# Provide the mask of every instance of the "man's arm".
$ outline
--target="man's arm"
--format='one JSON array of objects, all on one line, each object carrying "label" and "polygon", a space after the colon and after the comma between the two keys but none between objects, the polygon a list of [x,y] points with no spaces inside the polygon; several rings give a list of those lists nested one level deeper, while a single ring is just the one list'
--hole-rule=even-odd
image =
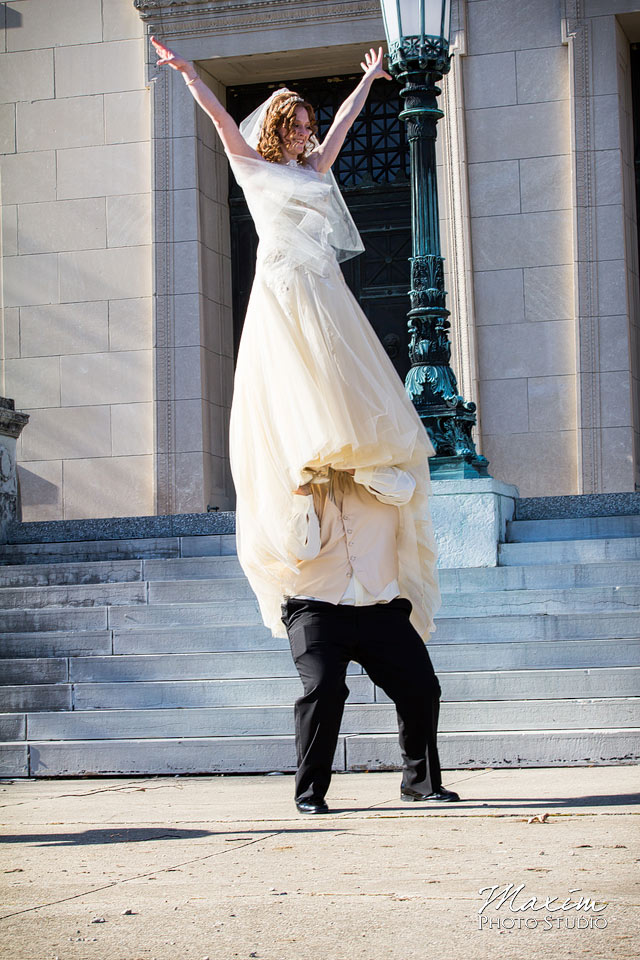
[{"label": "man's arm", "polygon": [[411,474],[396,467],[390,466],[388,467],[358,468],[353,472],[354,481],[362,485],[380,501],[398,506],[403,506],[409,502],[415,490],[416,482]]},{"label": "man's arm", "polygon": [[289,525],[289,536],[287,542],[287,549],[298,560],[312,560],[319,554],[321,543],[319,521],[314,506],[310,485],[306,484],[294,491],[291,515]]}]

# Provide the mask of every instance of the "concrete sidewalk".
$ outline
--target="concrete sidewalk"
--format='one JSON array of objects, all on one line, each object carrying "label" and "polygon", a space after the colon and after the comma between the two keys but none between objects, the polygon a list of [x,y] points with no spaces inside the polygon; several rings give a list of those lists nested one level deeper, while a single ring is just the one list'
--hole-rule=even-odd
[{"label": "concrete sidewalk", "polygon": [[[333,813],[319,817],[300,816],[292,803],[292,776],[137,778],[0,782],[1,863],[0,956],[9,960],[250,960],[476,960],[527,960],[543,956],[556,960],[636,958],[640,955],[639,907],[640,903],[640,774],[636,766],[446,771],[444,784],[459,791],[464,801],[456,805],[407,804],[399,802],[399,773],[335,774],[328,799]],[[525,885],[500,907],[499,898],[479,913],[494,886],[496,896]],[[574,906],[581,896],[596,901],[594,910]]]}]

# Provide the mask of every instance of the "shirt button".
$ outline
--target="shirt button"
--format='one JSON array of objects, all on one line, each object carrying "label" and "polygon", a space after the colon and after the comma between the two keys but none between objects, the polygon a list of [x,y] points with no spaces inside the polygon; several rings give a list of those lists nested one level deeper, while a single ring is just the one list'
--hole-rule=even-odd
[{"label": "shirt button", "polygon": [[352,529],[348,529],[347,532],[347,533],[351,534],[353,531]]},{"label": "shirt button", "polygon": [[350,559],[351,561],[355,561],[356,559],[356,557],[355,556],[351,556]]}]

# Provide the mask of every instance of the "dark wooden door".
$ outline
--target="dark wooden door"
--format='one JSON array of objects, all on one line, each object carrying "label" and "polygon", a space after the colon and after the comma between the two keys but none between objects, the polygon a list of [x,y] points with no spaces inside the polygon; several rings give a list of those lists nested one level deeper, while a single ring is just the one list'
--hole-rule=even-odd
[{"label": "dark wooden door", "polygon": [[[353,126],[333,171],[365,244],[364,254],[342,264],[345,278],[403,379],[409,367],[406,313],[409,308],[408,293],[410,281],[409,257],[411,253],[409,161],[404,125],[398,118],[401,103],[396,82],[378,81],[373,87],[365,107]],[[243,119],[281,85],[297,91],[315,106],[321,140],[328,129],[338,106],[359,82],[358,76],[319,78],[228,88],[227,107],[237,121]],[[241,191],[231,175],[230,196],[234,331],[236,351],[239,341],[254,273],[257,238]]]}]

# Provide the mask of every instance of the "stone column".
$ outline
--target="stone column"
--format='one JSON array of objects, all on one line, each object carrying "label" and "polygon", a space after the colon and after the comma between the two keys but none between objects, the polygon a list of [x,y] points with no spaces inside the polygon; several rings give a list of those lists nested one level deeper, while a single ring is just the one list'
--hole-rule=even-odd
[{"label": "stone column", "polygon": [[16,461],[16,442],[22,430],[29,420],[29,415],[15,411],[15,405],[13,399],[0,398],[0,543],[6,542],[7,529],[10,522],[21,519],[20,501],[18,487]]}]

